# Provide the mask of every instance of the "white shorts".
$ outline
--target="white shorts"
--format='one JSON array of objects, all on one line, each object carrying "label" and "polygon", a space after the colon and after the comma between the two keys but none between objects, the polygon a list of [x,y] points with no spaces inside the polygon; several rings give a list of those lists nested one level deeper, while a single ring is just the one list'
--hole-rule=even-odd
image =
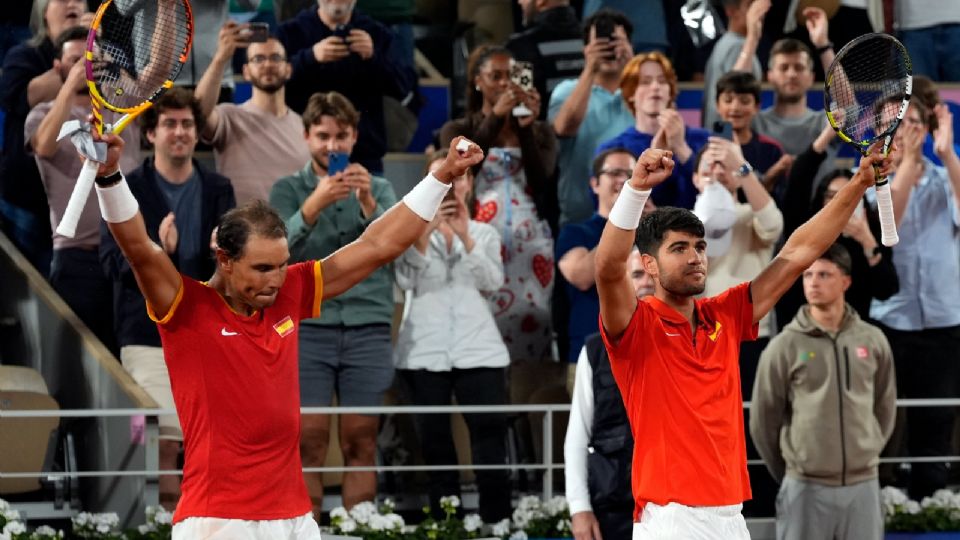
[{"label": "white shorts", "polygon": [[664,506],[647,503],[642,512],[640,522],[634,523],[632,540],[750,540],[749,532],[741,512],[742,504],[716,507],[691,507],[676,503],[670,503]]},{"label": "white shorts", "polygon": [[175,524],[172,531],[172,540],[321,540],[319,528],[311,512],[297,518],[274,520],[259,520],[259,521],[202,517],[192,517]]},{"label": "white shorts", "polygon": [[[161,347],[131,345],[122,347],[120,353],[121,361],[124,368],[131,376],[160,407],[166,409],[175,409],[168,371],[164,359]],[[183,436],[181,427],[176,415],[162,415],[158,417],[160,439],[183,441]]]}]

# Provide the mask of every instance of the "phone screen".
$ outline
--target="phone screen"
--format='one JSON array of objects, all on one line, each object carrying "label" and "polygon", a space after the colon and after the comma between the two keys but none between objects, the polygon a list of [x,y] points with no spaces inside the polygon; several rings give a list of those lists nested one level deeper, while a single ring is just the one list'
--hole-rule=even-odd
[{"label": "phone screen", "polygon": [[331,152],[328,156],[328,176],[334,175],[346,169],[348,163],[349,155],[341,152]]}]

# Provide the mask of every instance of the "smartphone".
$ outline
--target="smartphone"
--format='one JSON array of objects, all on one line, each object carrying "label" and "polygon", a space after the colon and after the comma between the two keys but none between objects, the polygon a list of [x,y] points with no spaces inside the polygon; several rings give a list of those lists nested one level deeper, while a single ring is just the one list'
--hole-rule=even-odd
[{"label": "smartphone", "polygon": [[350,34],[351,29],[349,25],[340,24],[342,25],[338,25],[334,28],[333,35],[337,36],[346,41],[346,39]]},{"label": "smartphone", "polygon": [[[607,18],[601,18],[596,23],[594,27],[595,31],[595,37],[598,39],[604,38],[609,39],[613,39],[613,36],[615,28],[613,21]],[[616,54],[611,46],[611,51],[605,56],[607,60],[613,60],[616,58]]]},{"label": "smartphone", "polygon": [[718,136],[728,140],[733,141],[733,130],[731,122],[721,121],[715,121],[713,127],[713,133]]},{"label": "smartphone", "polygon": [[533,66],[530,62],[516,61],[511,64],[510,74],[512,82],[516,84],[525,91],[529,91],[533,89],[534,85],[533,74]]},{"label": "smartphone", "polygon": [[247,42],[252,43],[259,43],[266,42],[269,36],[269,24],[262,22],[250,22],[247,32]]},{"label": "smartphone", "polygon": [[332,176],[346,169],[348,165],[349,154],[340,152],[332,152],[328,154],[328,176]]}]

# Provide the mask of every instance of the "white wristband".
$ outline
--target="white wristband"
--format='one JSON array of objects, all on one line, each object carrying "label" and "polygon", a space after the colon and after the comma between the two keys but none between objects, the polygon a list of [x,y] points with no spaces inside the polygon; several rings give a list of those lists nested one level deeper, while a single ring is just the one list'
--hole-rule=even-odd
[{"label": "white wristband", "polygon": [[432,173],[426,176],[412,189],[402,199],[405,205],[413,212],[426,221],[432,221],[444,198],[451,186],[436,179]]},{"label": "white wristband", "polygon": [[117,183],[111,186],[107,187],[96,186],[96,190],[102,217],[107,223],[121,223],[130,220],[136,215],[139,210],[138,202],[133,195],[125,179],[121,175],[121,180]]},{"label": "white wristband", "polygon": [[624,184],[608,216],[608,221],[618,228],[626,230],[637,230],[644,206],[652,190],[638,191],[631,187],[628,182]]}]

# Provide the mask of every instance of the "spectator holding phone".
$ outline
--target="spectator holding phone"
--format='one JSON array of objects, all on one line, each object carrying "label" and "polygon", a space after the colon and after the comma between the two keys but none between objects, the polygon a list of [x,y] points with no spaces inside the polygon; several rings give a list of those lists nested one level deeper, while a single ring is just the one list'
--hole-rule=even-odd
[{"label": "spectator holding phone", "polygon": [[383,95],[391,96],[403,102],[411,97],[416,81],[416,74],[408,63],[394,61],[400,54],[393,50],[397,46],[394,35],[387,27],[354,9],[352,0],[317,0],[317,6],[304,9],[295,18],[281,23],[277,29],[277,37],[286,50],[293,68],[293,73],[287,85],[286,103],[297,112],[304,111],[308,101],[313,93],[335,91],[345,96],[362,115],[359,119],[358,136],[351,159],[373,173],[383,172],[382,159],[386,151],[386,131],[384,118]]},{"label": "spectator holding phone", "polygon": [[590,164],[596,147],[601,143],[616,136],[631,126],[634,121],[633,115],[621,95],[620,84],[621,73],[633,54],[630,44],[632,25],[622,13],[604,9],[597,12],[584,22],[583,39],[584,68],[579,77],[561,82],[550,95],[548,117],[558,137],[559,148],[558,161],[558,199],[560,210],[560,225],[579,222],[590,218],[596,205],[587,182],[590,175]]},{"label": "spectator holding phone", "polygon": [[684,120],[675,107],[677,92],[677,78],[672,63],[662,53],[654,51],[637,55],[626,64],[620,80],[621,95],[634,117],[634,124],[615,137],[600,144],[596,151],[598,153],[610,148],[625,148],[638,155],[648,148],[668,149],[673,152],[676,165],[670,177],[663,183],[653,188],[652,199],[657,206],[672,206],[692,208],[696,195],[692,180],[694,156],[706,143],[709,133],[703,129],[685,126]]},{"label": "spectator holding phone", "polygon": [[[346,160],[357,142],[360,115],[346,97],[336,92],[313,94],[303,114],[304,136],[312,157],[300,171],[277,181],[271,189],[270,202],[286,223],[291,261],[321,259],[357,239],[367,227],[398,200],[387,179],[371,174],[362,164]],[[326,301],[320,318],[304,320],[300,328],[300,389],[302,406],[331,406],[335,390],[340,406],[380,406],[385,390],[392,384],[393,370],[390,327],[393,313],[393,276],[389,268],[381,268],[334,300]],[[346,466],[374,466],[376,450],[377,416],[346,414],[339,416],[341,446]],[[330,432],[330,415],[303,415],[301,432],[301,455],[304,467],[319,467],[325,464]],[[345,472],[342,493],[344,506],[349,508],[359,502],[373,500],[376,494],[376,477],[373,471]],[[321,473],[305,473],[305,479],[318,519],[322,508],[323,485]]]},{"label": "spectator holding phone", "polygon": [[[276,38],[254,35],[249,25],[228,21],[220,30],[218,48],[209,67],[197,86],[196,93],[205,119],[201,139],[213,146],[217,169],[232,180],[239,206],[255,199],[267,200],[270,188],[277,179],[294,173],[310,156],[304,137],[301,117],[285,104],[285,86],[292,73],[283,45]],[[243,76],[252,86],[252,97],[242,104],[224,103],[216,105],[221,75],[230,63],[237,48],[246,48],[246,62],[243,67]]]},{"label": "spectator holding phone", "polygon": [[[474,220],[470,210],[473,173],[469,171],[453,181],[453,186],[427,230],[395,263],[397,284],[408,293],[408,311],[401,325],[394,359],[414,406],[449,405],[454,396],[459,405],[502,405],[507,403],[506,371],[510,358],[484,296],[500,289],[504,279],[500,235],[494,227]],[[470,432],[473,463],[480,465],[504,464],[507,459],[506,437],[507,421],[504,413],[468,413],[463,415]],[[425,463],[429,465],[454,465],[457,461],[449,415],[424,414],[415,416]],[[506,470],[478,470],[479,512],[485,522],[492,523],[510,516],[510,476]],[[437,517],[442,516],[440,497],[460,494],[459,471],[429,471],[430,505]],[[446,156],[446,150],[433,154],[427,172],[435,172]]]}]

